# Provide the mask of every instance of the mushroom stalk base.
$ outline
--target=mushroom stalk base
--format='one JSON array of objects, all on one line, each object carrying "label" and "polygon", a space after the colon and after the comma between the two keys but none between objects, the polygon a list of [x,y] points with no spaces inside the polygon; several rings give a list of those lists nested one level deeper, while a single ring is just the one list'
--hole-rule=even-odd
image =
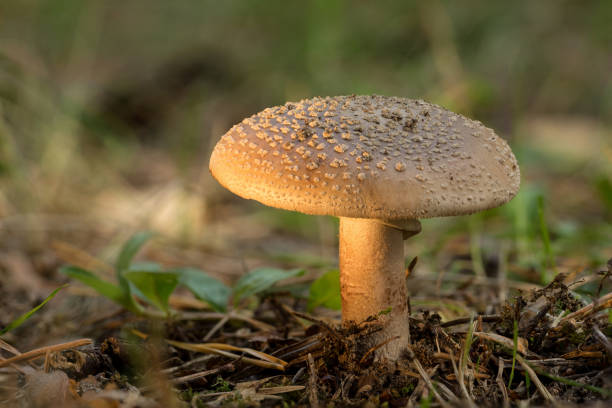
[{"label": "mushroom stalk base", "polygon": [[389,342],[376,350],[376,358],[395,361],[410,342],[406,285],[402,230],[384,224],[377,220],[340,217],[339,234],[340,280],[342,303],[342,319],[345,326],[362,323],[371,316],[378,316],[376,322],[382,325],[382,330],[376,332],[368,338],[366,347],[374,347]]}]

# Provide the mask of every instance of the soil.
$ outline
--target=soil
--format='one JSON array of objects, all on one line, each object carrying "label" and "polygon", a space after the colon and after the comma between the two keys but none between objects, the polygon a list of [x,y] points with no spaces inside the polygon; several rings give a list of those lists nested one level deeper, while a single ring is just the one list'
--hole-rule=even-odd
[{"label": "soil", "polygon": [[[77,305],[83,310],[107,310],[107,314],[79,322],[72,332],[94,339],[91,345],[44,353],[0,368],[0,401],[6,406],[140,407],[191,406],[333,406],[338,407],[381,406],[394,407],[421,406],[514,406],[525,400],[534,406],[550,404],[602,404],[609,399],[612,379],[610,334],[612,327],[604,310],[612,301],[611,295],[604,295],[590,306],[580,303],[561,276],[546,287],[521,294],[500,305],[494,314],[467,317],[443,323],[440,314],[427,310],[413,311],[411,319],[411,345],[397,362],[376,362],[373,348],[364,347],[366,338],[378,329],[375,317],[358,326],[341,328],[333,320],[317,318],[304,313],[305,303],[287,293],[268,294],[253,311],[244,311],[245,320],[224,319],[201,310],[181,311],[192,318],[147,319],[134,316],[103,299],[85,294],[71,294],[53,308],[47,308],[25,325],[6,337],[7,343],[2,343],[2,361],[18,354],[8,343],[18,344],[21,337],[30,330],[41,328],[56,338],[52,324],[43,323],[63,316]],[[187,349],[182,343],[219,344],[234,346],[233,357],[219,353],[202,353]],[[282,368],[256,365],[249,350],[264,352],[264,361],[283,361]],[[3,302],[16,302],[17,297],[3,296]]]}]

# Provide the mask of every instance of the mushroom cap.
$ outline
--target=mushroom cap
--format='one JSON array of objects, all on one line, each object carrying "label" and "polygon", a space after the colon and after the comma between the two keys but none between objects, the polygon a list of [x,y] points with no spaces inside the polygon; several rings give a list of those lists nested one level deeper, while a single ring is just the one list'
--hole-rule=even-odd
[{"label": "mushroom cap", "polygon": [[311,214],[359,218],[396,219],[412,219],[467,214],[498,206],[508,201],[517,193],[520,182],[520,172],[515,158],[507,143],[483,124],[424,101],[396,97],[352,95],[309,99],[265,109],[231,128],[216,145],[210,160],[210,171],[221,184],[239,196],[256,200],[269,206]]}]

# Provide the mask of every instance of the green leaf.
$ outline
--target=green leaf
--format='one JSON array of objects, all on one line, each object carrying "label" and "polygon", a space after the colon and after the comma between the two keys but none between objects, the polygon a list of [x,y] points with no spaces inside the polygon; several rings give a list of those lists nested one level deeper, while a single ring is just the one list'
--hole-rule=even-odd
[{"label": "green leaf", "polygon": [[[129,270],[131,264],[134,257],[146,242],[152,237],[152,233],[146,231],[136,233],[124,244],[117,258],[115,267],[117,279],[125,298],[122,304],[128,309],[131,310],[141,312],[142,308],[134,299],[132,295],[133,286],[124,276],[125,272]],[[141,296],[143,294],[136,292],[137,295]]]},{"label": "green leaf", "polygon": [[29,311],[25,313],[19,317],[10,322],[7,326],[0,330],[0,336],[18,327],[22,324],[54,297],[60,290],[68,286],[68,284],[66,284],[54,290],[45,300],[35,307]]},{"label": "green leaf", "polygon": [[111,283],[101,279],[93,273],[87,270],[74,266],[65,266],[60,269],[60,272],[74,279],[78,280],[97,291],[101,295],[121,305],[127,309],[131,309],[131,305],[127,298],[127,293],[123,291],[120,287]]},{"label": "green leaf", "polygon": [[[142,261],[137,262],[132,262],[129,267],[128,271],[135,271],[158,272],[162,272],[162,268],[159,264],[152,262]],[[125,281],[129,288],[129,292],[131,295],[146,301],[148,301],[147,296],[137,287],[131,282],[123,277]],[[137,302],[133,302],[139,306]],[[125,277],[125,272],[123,274]]]},{"label": "green leaf", "polygon": [[159,309],[167,313],[169,311],[168,302],[170,296],[176,287],[179,281],[177,274],[169,272],[150,270],[130,270],[124,273],[125,278],[138,289],[139,293],[145,300]]},{"label": "green leaf", "polygon": [[124,244],[117,259],[116,264],[116,269],[118,274],[121,274],[129,269],[132,260],[137,253],[142,247],[142,246],[154,235],[150,232],[145,231],[136,233]]},{"label": "green leaf", "polygon": [[179,283],[188,288],[197,298],[210,304],[214,310],[223,312],[226,310],[228,301],[231,293],[231,289],[220,281],[214,278],[209,276],[204,272],[195,268],[182,268],[174,270],[179,276]]},{"label": "green leaf", "polygon": [[127,270],[140,271],[158,272],[162,271],[162,266],[159,264],[154,262],[146,261],[139,261],[135,262],[132,262]]},{"label": "green leaf", "polygon": [[548,270],[551,269],[556,273],[554,258],[550,242],[550,238],[548,230],[548,226],[545,217],[545,211],[544,196],[540,194],[537,198],[537,211],[540,228],[541,239],[544,247],[544,251],[542,263],[542,269],[541,280],[543,285],[549,283],[550,279],[548,275]]},{"label": "green leaf", "polygon": [[303,275],[305,271],[301,269],[295,269],[287,271],[274,268],[259,268],[251,271],[239,279],[236,283],[233,290],[234,300],[234,304],[236,305],[243,299],[261,292],[269,288],[279,281],[289,278]]},{"label": "green leaf", "polygon": [[337,310],[341,309],[340,283],[339,278],[339,270],[335,269],[329,271],[322,275],[311,284],[307,308],[309,312],[318,306],[322,306],[331,309]]}]

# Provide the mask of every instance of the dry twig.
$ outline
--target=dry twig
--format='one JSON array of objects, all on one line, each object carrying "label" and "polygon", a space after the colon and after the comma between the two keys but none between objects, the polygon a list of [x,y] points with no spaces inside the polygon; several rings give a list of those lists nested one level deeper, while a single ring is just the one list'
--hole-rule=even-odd
[{"label": "dry twig", "polygon": [[0,361],[0,368],[19,362],[24,361],[43,356],[50,352],[55,352],[78,347],[94,343],[91,339],[80,339],[78,340],[72,341],[55,345],[43,347],[26,352],[4,360]]},{"label": "dry twig", "polygon": [[227,316],[224,317],[220,320],[215,325],[206,335],[202,340],[207,341],[211,339],[217,331],[221,329],[229,320],[229,316],[225,315]]},{"label": "dry twig", "polygon": [[554,404],[556,403],[556,400],[543,384],[541,382],[538,377],[536,373],[530,366],[526,360],[521,356],[517,353],[516,357],[519,362],[525,370],[529,375],[531,379],[538,389],[539,391],[545,399]]},{"label": "dry twig", "polygon": [[190,320],[219,320],[225,318],[226,316],[231,320],[242,321],[249,324],[254,327],[263,331],[273,332],[276,330],[275,327],[247,316],[232,312],[228,313],[208,312],[185,312],[178,315],[176,319],[181,321]]},{"label": "dry twig", "polygon": [[317,382],[318,378],[314,361],[312,354],[309,353],[307,358],[309,370],[309,382],[308,393],[309,403],[311,407],[315,408],[319,408],[319,402],[317,392]]},{"label": "dry twig", "polygon": [[594,301],[588,305],[580,309],[565,316],[561,320],[562,323],[571,319],[583,319],[590,315],[607,308],[612,308],[612,291],[604,296]]},{"label": "dry twig", "polygon": [[418,359],[417,359],[413,351],[409,349],[411,358],[410,358],[417,371],[421,377],[442,407],[446,408],[450,408],[450,405],[442,398],[434,387],[430,377],[425,370]]},{"label": "dry twig", "polygon": [[[440,326],[444,328],[462,324],[469,323],[472,319],[472,317],[466,317],[457,319],[442,323]],[[494,315],[479,315],[475,317],[482,318],[482,322],[497,322],[501,320],[501,316],[496,314]]]},{"label": "dry twig", "polygon": [[[231,358],[264,368],[270,368],[284,371],[285,367],[287,363],[279,358],[248,348],[244,348],[218,343],[187,343],[170,340],[166,340],[167,343],[181,349],[205,353],[211,353]],[[240,356],[236,354],[225,351],[226,350],[239,351],[253,356],[260,359],[256,359]]]},{"label": "dry twig", "polygon": [[[427,385],[423,377],[423,376],[418,375],[419,381],[416,387],[412,393],[407,403],[407,407],[414,407],[416,403],[418,397],[422,394],[424,390]],[[437,365],[431,369],[426,374],[430,377],[434,375],[438,369],[440,365]]]},{"label": "dry twig", "polygon": [[381,343],[378,344],[368,350],[363,356],[360,360],[359,363],[361,366],[366,361],[368,356],[369,356],[377,350],[384,346],[390,342],[396,340],[400,338],[400,336],[397,336],[390,338]]},{"label": "dry twig", "polygon": [[[505,337],[495,333],[479,332],[474,332],[473,335],[477,337],[492,341],[497,343],[507,348],[512,350],[514,347],[514,343],[512,339]],[[517,346],[517,351],[522,354],[526,355],[529,351],[527,347],[527,342],[524,338],[518,337]]]},{"label": "dry twig", "polygon": [[181,384],[188,382],[208,376],[228,369],[227,365],[222,366],[217,368],[199,372],[187,375],[180,377],[170,379],[169,381],[172,385],[176,385]]},{"label": "dry twig", "polygon": [[464,373],[461,367],[462,365],[460,361],[459,367],[455,362],[454,354],[451,353],[451,360],[455,376],[458,382],[463,395],[469,406],[473,408],[477,408],[476,407],[473,400],[467,390],[465,383],[464,377]]},{"label": "dry twig", "polygon": [[504,362],[502,358],[498,358],[498,371],[496,379],[496,382],[501,391],[504,398],[504,407],[509,407],[510,403],[506,386],[503,379]]}]

